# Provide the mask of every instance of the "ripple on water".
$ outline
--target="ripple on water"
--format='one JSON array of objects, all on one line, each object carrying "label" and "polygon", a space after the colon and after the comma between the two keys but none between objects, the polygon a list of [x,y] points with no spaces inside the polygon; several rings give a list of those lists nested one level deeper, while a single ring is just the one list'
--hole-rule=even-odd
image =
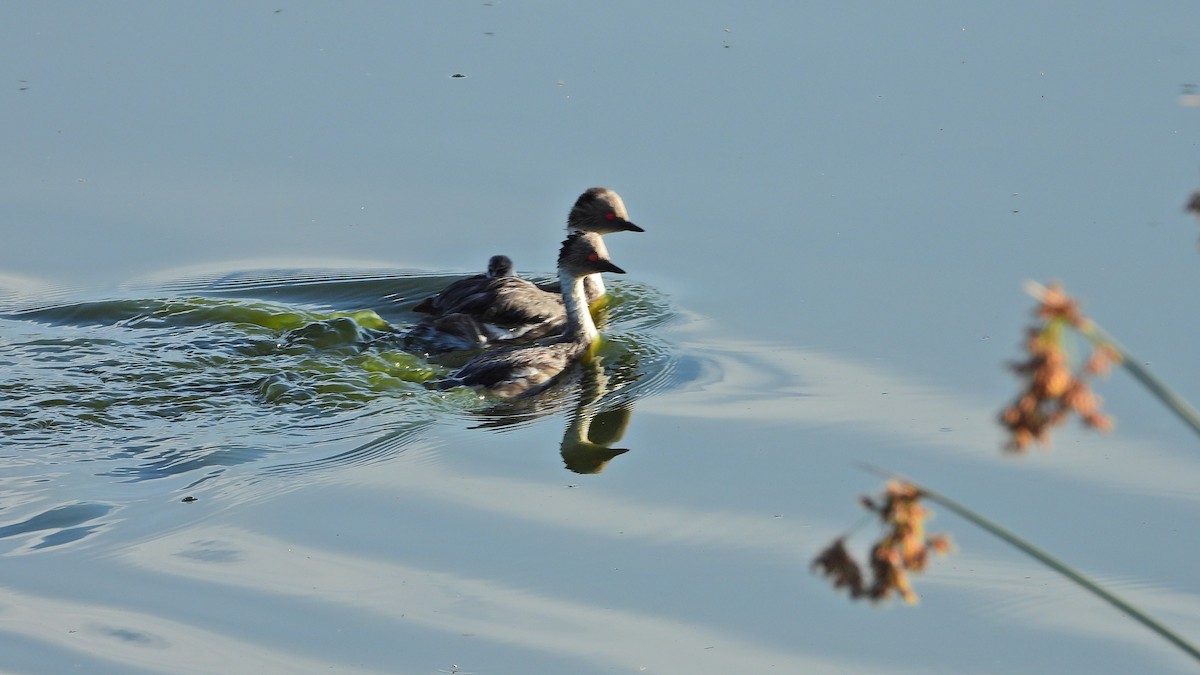
[{"label": "ripple on water", "polygon": [[27,544],[29,550],[38,550],[65,545],[83,539],[101,528],[102,524],[94,522],[109,514],[113,509],[113,505],[98,503],[74,503],[57,505],[16,522],[0,526],[0,540],[16,538],[22,535],[38,535],[37,540]]},{"label": "ripple on water", "polygon": [[[627,409],[634,399],[669,390],[694,376],[695,367],[655,330],[677,317],[669,301],[650,287],[622,280],[611,284],[611,299],[598,315],[606,337],[596,372],[580,373],[535,400],[495,403],[467,389],[429,392],[421,383],[448,373],[454,358],[435,361],[404,351],[396,336],[421,319],[410,307],[458,277],[441,275],[345,274],[318,270],[226,273],[126,287],[127,297],[72,301],[61,295],[25,299],[27,304],[0,317],[0,356],[11,384],[0,391],[0,433],[33,477],[69,470],[122,482],[144,482],[180,476],[196,485],[236,470],[244,477],[309,472],[388,458],[426,437],[435,423],[459,420],[469,426],[509,429],[586,405],[594,412]],[[28,482],[24,494],[31,499],[36,491]]]}]

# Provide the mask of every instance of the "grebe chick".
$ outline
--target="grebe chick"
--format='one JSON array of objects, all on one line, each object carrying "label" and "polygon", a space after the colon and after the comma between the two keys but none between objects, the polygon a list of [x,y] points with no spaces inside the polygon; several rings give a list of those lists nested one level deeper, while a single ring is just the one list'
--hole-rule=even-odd
[{"label": "grebe chick", "polygon": [[563,302],[566,310],[564,333],[552,342],[534,345],[514,346],[483,353],[475,357],[447,378],[434,383],[437,388],[444,389],[456,386],[475,386],[492,395],[507,398],[532,395],[546,388],[561,374],[586,355],[598,341],[599,335],[589,310],[584,280],[588,275],[602,272],[625,273],[610,261],[598,233],[574,233],[564,241],[559,255],[558,270]]},{"label": "grebe chick", "polygon": [[[546,302],[559,307],[555,323],[562,323],[561,299],[557,285],[512,284],[507,282],[492,284],[482,279],[472,286],[476,293],[447,297],[454,285],[437,295],[426,299],[415,307],[414,311],[440,316],[455,313],[464,313],[483,317],[497,303],[504,305],[494,311],[514,323],[544,322],[552,318],[546,316]],[[623,231],[644,232],[643,228],[629,221],[626,208],[620,196],[613,190],[602,187],[593,187],[585,191],[576,201],[569,213],[566,226],[569,233],[590,232],[602,235]],[[586,277],[585,286],[589,304],[604,295],[606,290],[599,273]]]},{"label": "grebe chick", "polygon": [[413,311],[438,315],[446,314],[445,309],[468,302],[475,294],[486,291],[490,281],[499,278],[514,277],[513,264],[510,258],[504,255],[494,255],[489,259],[486,273],[455,281],[438,294],[427,298],[413,308]]},{"label": "grebe chick", "polygon": [[496,278],[501,277],[514,276],[513,265],[512,261],[508,256],[502,255],[494,255],[489,260],[486,273],[487,278]]}]

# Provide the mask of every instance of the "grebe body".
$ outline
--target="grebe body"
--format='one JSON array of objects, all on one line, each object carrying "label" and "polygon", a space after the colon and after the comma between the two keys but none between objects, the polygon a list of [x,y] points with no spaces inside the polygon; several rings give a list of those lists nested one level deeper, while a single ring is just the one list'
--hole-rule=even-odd
[{"label": "grebe body", "polygon": [[586,358],[600,338],[589,310],[584,279],[589,275],[604,272],[625,273],[609,259],[599,235],[595,233],[574,233],[563,242],[558,265],[561,296],[565,310],[565,331],[550,343],[502,348],[478,355],[448,377],[434,385],[442,389],[458,386],[477,387],[491,395],[506,398],[532,395],[546,388],[561,374],[582,358]]}]

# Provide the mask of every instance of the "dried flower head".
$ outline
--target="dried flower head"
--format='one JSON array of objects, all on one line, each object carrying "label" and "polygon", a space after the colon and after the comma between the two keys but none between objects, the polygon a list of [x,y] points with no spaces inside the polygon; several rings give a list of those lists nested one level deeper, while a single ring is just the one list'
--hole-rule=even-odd
[{"label": "dried flower head", "polygon": [[[1200,189],[1192,192],[1187,201],[1184,208],[1185,211],[1190,213],[1200,221]],[[1200,242],[1198,242],[1198,246],[1200,246]]]},{"label": "dried flower head", "polygon": [[1100,410],[1101,399],[1089,388],[1088,377],[1095,375],[1106,374],[1112,365],[1120,362],[1120,355],[1111,345],[1103,344],[1095,347],[1078,373],[1072,371],[1063,345],[1065,325],[1086,333],[1093,325],[1081,312],[1078,302],[1068,296],[1057,283],[1047,287],[1031,284],[1031,291],[1040,301],[1033,313],[1039,322],[1027,329],[1025,345],[1026,360],[1009,364],[1011,369],[1024,381],[1024,386],[1013,403],[1000,413],[1000,422],[1010,433],[1006,448],[1012,451],[1023,451],[1035,442],[1042,444],[1048,442],[1050,429],[1063,422],[1074,412],[1087,425],[1105,432],[1113,427],[1113,420]]},{"label": "dried flower head", "polygon": [[1200,189],[1192,192],[1185,206],[1185,211],[1190,212],[1200,220]]},{"label": "dried flower head", "polygon": [[835,588],[847,588],[852,599],[865,597],[875,601],[886,600],[894,591],[909,604],[917,603],[917,596],[911,585],[908,573],[923,571],[927,564],[930,550],[941,555],[948,552],[951,545],[947,535],[925,536],[924,524],[930,512],[920,503],[921,492],[916,486],[898,481],[890,481],[885,493],[879,501],[865,496],[860,498],[860,503],[869,510],[878,514],[885,528],[883,535],[871,548],[869,563],[872,578],[870,584],[865,583],[860,566],[847,551],[844,538],[837,539],[814,560],[812,566],[820,569],[832,582]]},{"label": "dried flower head", "polygon": [[1036,316],[1047,321],[1064,321],[1078,328],[1082,328],[1087,325],[1088,320],[1082,314],[1076,301],[1066,294],[1059,283],[1055,282],[1049,286],[1038,288],[1036,286],[1030,285],[1037,295],[1040,295],[1039,304],[1035,310]]},{"label": "dried flower head", "polygon": [[858,564],[849,553],[845,546],[845,538],[838,538],[815,559],[812,564],[812,568],[819,568],[826,577],[830,578],[835,589],[846,587],[852,597],[858,597],[862,595],[864,588],[862,573]]},{"label": "dried flower head", "polygon": [[880,542],[873,548],[871,556],[871,564],[874,580],[866,595],[873,601],[882,601],[888,599],[893,591],[897,592],[907,604],[917,604],[918,598],[913,590],[899,553]]}]

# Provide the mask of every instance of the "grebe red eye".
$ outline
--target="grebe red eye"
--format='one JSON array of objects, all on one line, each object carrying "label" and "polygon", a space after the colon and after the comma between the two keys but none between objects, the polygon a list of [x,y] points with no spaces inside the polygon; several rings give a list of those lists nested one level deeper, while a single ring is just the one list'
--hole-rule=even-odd
[{"label": "grebe red eye", "polygon": [[611,221],[615,220],[617,217],[615,213],[613,212],[609,212],[605,214],[605,216],[606,220]]},{"label": "grebe red eye", "polygon": [[587,260],[590,262],[598,262],[599,258],[598,254],[594,252],[587,254]]}]

